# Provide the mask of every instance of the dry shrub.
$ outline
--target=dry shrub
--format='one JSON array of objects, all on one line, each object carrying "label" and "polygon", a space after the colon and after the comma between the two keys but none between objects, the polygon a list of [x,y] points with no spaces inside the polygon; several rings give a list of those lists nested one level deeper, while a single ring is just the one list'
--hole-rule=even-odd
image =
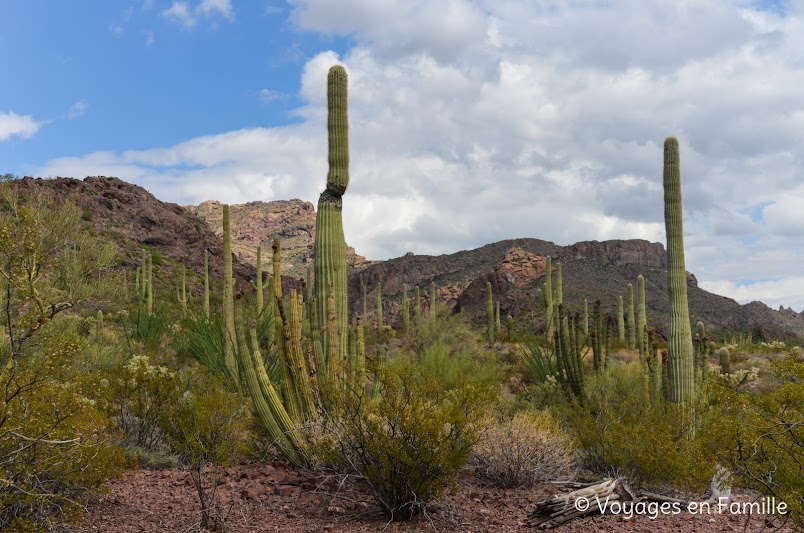
[{"label": "dry shrub", "polygon": [[476,474],[492,481],[499,486],[508,487],[531,486],[541,481],[573,478],[576,472],[576,461],[574,447],[571,440],[548,413],[543,411],[524,411],[516,414],[511,420],[491,422],[479,441],[474,446],[469,463],[474,467]]}]

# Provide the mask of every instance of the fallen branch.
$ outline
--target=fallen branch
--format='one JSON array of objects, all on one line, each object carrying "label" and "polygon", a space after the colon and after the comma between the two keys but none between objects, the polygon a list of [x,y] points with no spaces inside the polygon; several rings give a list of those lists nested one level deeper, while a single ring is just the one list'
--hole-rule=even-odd
[{"label": "fallen branch", "polygon": [[613,502],[630,502],[653,501],[661,503],[674,503],[685,506],[689,503],[679,499],[648,492],[635,493],[624,481],[618,479],[607,479],[590,485],[572,482],[563,482],[559,485],[577,489],[568,493],[556,495],[537,504],[535,508],[528,513],[527,525],[541,529],[550,529],[574,519],[592,514],[602,514],[610,507]]}]

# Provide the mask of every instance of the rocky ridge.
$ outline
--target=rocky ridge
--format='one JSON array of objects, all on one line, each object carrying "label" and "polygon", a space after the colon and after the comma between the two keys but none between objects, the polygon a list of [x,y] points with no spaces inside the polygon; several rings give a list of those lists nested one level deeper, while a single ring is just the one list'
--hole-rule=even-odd
[{"label": "rocky ridge", "polygon": [[[624,296],[628,282],[635,285],[638,274],[645,276],[649,322],[661,330],[667,318],[666,256],[663,245],[640,240],[583,241],[566,247],[531,237],[497,242],[476,249],[438,256],[407,255],[392,260],[371,262],[350,251],[349,297],[351,314],[362,313],[362,282],[368,289],[369,315],[373,315],[376,282],[383,282],[384,313],[392,323],[398,326],[402,285],[420,286],[424,309],[429,308],[429,282],[436,282],[438,303],[467,313],[481,323],[485,320],[485,283],[490,280],[504,316],[510,314],[522,324],[538,322],[542,312],[536,303],[536,292],[544,283],[546,255],[563,264],[564,298],[571,311],[582,309],[584,297],[591,307],[598,298],[607,312],[614,312],[619,294]],[[116,243],[123,254],[123,265],[132,270],[139,264],[141,246],[159,254],[163,260],[156,273],[161,294],[174,294],[179,265],[187,268],[195,295],[200,295],[204,248],[210,251],[210,268],[214,281],[222,278],[223,268],[220,212],[223,204],[208,201],[194,208],[159,201],[144,188],[111,177],[89,177],[84,180],[68,178],[14,180],[14,186],[23,194],[37,189],[46,190],[61,199],[73,198],[96,233]],[[274,234],[283,239],[283,285],[290,288],[311,262],[316,214],[311,203],[298,200],[267,202],[253,202],[232,207],[234,267],[237,293],[248,291],[255,274],[253,263],[257,242],[269,247]],[[693,321],[703,320],[708,330],[749,329],[757,339],[804,338],[804,314],[788,309],[773,310],[759,301],[744,305],[698,288],[694,274],[688,273],[690,314]]]},{"label": "rocky ridge", "polygon": [[[241,262],[256,265],[256,250],[258,245],[262,245],[263,264],[270,268],[272,244],[275,237],[279,237],[282,257],[281,268],[283,274],[295,278],[306,277],[307,266],[312,264],[315,234],[316,214],[312,203],[296,199],[291,200],[257,201],[241,204],[230,204],[233,252]],[[212,200],[204,202],[197,206],[183,206],[187,210],[204,220],[218,237],[223,238],[222,217],[223,203]],[[359,270],[369,265],[365,258],[356,254],[354,248],[347,246],[347,264],[350,268]]]}]

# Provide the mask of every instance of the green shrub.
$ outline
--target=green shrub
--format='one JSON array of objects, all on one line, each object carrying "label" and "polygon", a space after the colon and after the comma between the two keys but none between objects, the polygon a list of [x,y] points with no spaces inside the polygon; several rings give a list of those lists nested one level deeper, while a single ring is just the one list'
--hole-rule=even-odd
[{"label": "green shrub", "polygon": [[495,353],[484,350],[458,351],[438,338],[431,344],[423,347],[417,358],[421,376],[439,380],[443,387],[448,390],[454,389],[464,382],[470,382],[482,388],[495,390],[500,384],[504,374],[498,363]]},{"label": "green shrub", "polygon": [[724,387],[725,393],[721,399],[722,403],[729,406],[731,410],[730,420],[724,420],[712,438],[718,443],[717,451],[720,459],[734,475],[736,484],[758,490],[767,496],[774,496],[778,501],[787,503],[790,518],[797,526],[804,527],[804,362],[798,361],[793,355],[771,364],[776,376],[784,383],[772,391],[758,394],[739,394]]},{"label": "green shrub", "polygon": [[182,463],[187,466],[199,500],[201,516],[201,527],[205,529],[218,530],[223,528],[226,513],[217,496],[217,487],[221,484],[220,466],[225,466],[246,452],[250,434],[249,430],[251,417],[250,407],[246,399],[235,393],[227,392],[221,379],[209,375],[206,370],[196,365],[186,376],[185,392],[168,413],[160,419],[160,425],[172,451],[178,455]]},{"label": "green shrub", "polygon": [[651,404],[642,369],[638,363],[611,362],[604,374],[590,377],[584,406],[574,404],[566,408],[567,420],[573,436],[578,443],[580,456],[583,466],[605,475],[623,475],[637,485],[658,488],[674,487],[698,493],[708,487],[716,468],[716,459],[707,436],[719,422],[718,406],[702,402],[698,405],[697,424],[693,432],[686,431],[695,420],[690,409],[682,405],[665,402]]},{"label": "green shrub", "polygon": [[156,311],[150,315],[143,306],[132,310],[123,323],[126,340],[130,346],[134,347],[139,344],[149,350],[154,350],[159,347],[164,337],[169,331],[169,322],[163,312]]},{"label": "green shrub", "polygon": [[135,355],[112,371],[104,373],[102,378],[98,375],[99,398],[101,407],[114,418],[115,422],[123,432],[123,444],[129,454],[148,466],[170,464],[168,444],[160,425],[162,421],[175,407],[184,390],[178,374],[163,366],[154,365],[146,355]]},{"label": "green shrub", "polygon": [[531,486],[541,481],[567,479],[574,477],[576,470],[575,447],[568,435],[560,427],[547,411],[523,411],[504,421],[494,420],[489,423],[472,450],[469,462],[478,476],[488,479],[498,486],[505,487]]},{"label": "green shrub", "polygon": [[424,510],[427,504],[452,482],[465,461],[477,437],[478,429],[474,423],[482,403],[490,398],[480,388],[464,382],[447,391],[436,379],[422,379],[412,361],[408,359],[386,368],[371,367],[383,392],[376,400],[362,390],[353,390],[343,396],[337,413],[325,424],[331,436],[323,441],[335,444],[329,451],[329,461],[345,472],[359,475],[369,491],[388,517],[393,520],[405,520]]},{"label": "green shrub", "polygon": [[[79,338],[55,334],[38,346],[39,351],[18,364],[12,380],[5,382],[5,395],[0,404],[0,530],[23,531],[44,530],[61,521],[78,521],[82,512],[81,499],[98,489],[101,483],[123,466],[123,458],[119,448],[112,444],[113,423],[87,395],[81,384],[70,377],[64,364],[81,349]],[[7,372],[0,372],[0,379],[7,376]]]}]

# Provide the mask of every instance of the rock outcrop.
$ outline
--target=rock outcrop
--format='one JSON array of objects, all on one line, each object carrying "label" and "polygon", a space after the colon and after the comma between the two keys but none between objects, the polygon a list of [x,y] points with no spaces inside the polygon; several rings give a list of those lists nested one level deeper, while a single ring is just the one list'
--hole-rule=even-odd
[{"label": "rock outcrop", "polygon": [[[282,274],[296,278],[306,276],[307,266],[312,264],[316,214],[312,203],[297,199],[265,202],[260,201],[230,205],[233,252],[241,262],[252,265],[256,265],[256,250],[258,245],[262,246],[264,268],[270,269],[272,244],[275,237],[279,237],[282,256]],[[185,206],[186,210],[195,214],[205,221],[216,235],[222,237],[222,203],[212,200],[204,202],[197,206]],[[370,264],[365,258],[356,254],[354,248],[347,247],[347,265],[352,269],[360,270]]]}]

